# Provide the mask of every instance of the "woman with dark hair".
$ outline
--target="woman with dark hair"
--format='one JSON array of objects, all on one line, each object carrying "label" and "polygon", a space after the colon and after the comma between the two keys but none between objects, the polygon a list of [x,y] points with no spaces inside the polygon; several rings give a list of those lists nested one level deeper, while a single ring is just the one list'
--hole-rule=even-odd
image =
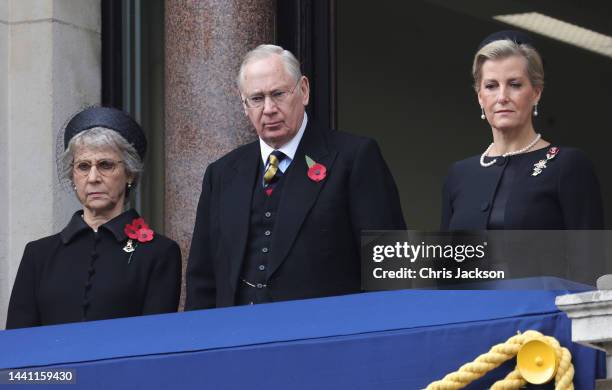
[{"label": "woman with dark hair", "polygon": [[64,131],[64,152],[62,156],[62,174],[72,182],[75,193],[83,208],[75,213],[66,227],[59,233],[27,244],[19,268],[10,299],[6,329],[172,312],[176,311],[179,299],[181,274],[181,256],[179,247],[175,242],[151,230],[140,216],[132,209],[123,211],[129,191],[134,188],[142,171],[146,145],[144,133],[138,124],[124,112],[113,108],[93,107],[80,112],[71,119]]}]

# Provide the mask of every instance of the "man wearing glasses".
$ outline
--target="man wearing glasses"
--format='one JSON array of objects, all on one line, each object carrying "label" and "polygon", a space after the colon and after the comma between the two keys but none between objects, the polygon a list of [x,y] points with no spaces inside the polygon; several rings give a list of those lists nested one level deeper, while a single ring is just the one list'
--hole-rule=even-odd
[{"label": "man wearing glasses", "polygon": [[187,271],[187,310],[346,294],[360,291],[360,236],[362,230],[382,230],[405,229],[397,188],[377,145],[373,140],[327,129],[312,123],[304,110],[309,100],[309,80],[301,74],[299,62],[290,52],[273,45],[261,45],[247,54],[242,63],[237,79],[244,110],[256,130],[259,140],[236,149],[207,167],[198,206]]}]

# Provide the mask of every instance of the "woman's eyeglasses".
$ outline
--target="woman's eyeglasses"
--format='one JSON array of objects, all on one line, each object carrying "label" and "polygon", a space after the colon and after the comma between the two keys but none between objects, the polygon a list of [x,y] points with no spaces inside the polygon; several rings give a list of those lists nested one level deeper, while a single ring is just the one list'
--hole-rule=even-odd
[{"label": "woman's eyeglasses", "polygon": [[77,161],[72,164],[74,172],[81,176],[88,176],[93,166],[95,166],[98,173],[104,176],[107,176],[113,174],[118,164],[123,163],[123,161],[116,161],[109,159],[104,159],[94,162],[84,160],[80,161]]}]

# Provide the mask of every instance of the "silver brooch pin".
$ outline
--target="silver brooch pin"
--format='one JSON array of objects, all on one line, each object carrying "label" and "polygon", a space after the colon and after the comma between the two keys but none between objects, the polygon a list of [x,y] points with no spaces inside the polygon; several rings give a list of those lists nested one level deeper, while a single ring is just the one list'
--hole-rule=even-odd
[{"label": "silver brooch pin", "polygon": [[546,154],[546,159],[543,159],[534,164],[533,173],[532,171],[532,176],[537,176],[542,173],[542,172],[546,167],[547,169],[547,162],[553,159],[557,155],[559,151],[559,147],[550,147]]},{"label": "silver brooch pin", "polygon": [[134,251],[135,249],[135,247],[133,245],[133,241],[130,239],[129,239],[126,244],[124,248],[123,249],[126,253],[130,253]]}]

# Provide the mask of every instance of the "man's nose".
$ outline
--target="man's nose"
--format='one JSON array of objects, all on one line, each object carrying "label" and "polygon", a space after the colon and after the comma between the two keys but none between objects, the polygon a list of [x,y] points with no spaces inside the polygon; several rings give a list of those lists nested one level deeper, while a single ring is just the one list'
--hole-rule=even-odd
[{"label": "man's nose", "polygon": [[264,99],[264,105],[263,110],[264,114],[268,114],[273,113],[277,110],[277,104],[271,97],[271,96],[266,95]]}]

